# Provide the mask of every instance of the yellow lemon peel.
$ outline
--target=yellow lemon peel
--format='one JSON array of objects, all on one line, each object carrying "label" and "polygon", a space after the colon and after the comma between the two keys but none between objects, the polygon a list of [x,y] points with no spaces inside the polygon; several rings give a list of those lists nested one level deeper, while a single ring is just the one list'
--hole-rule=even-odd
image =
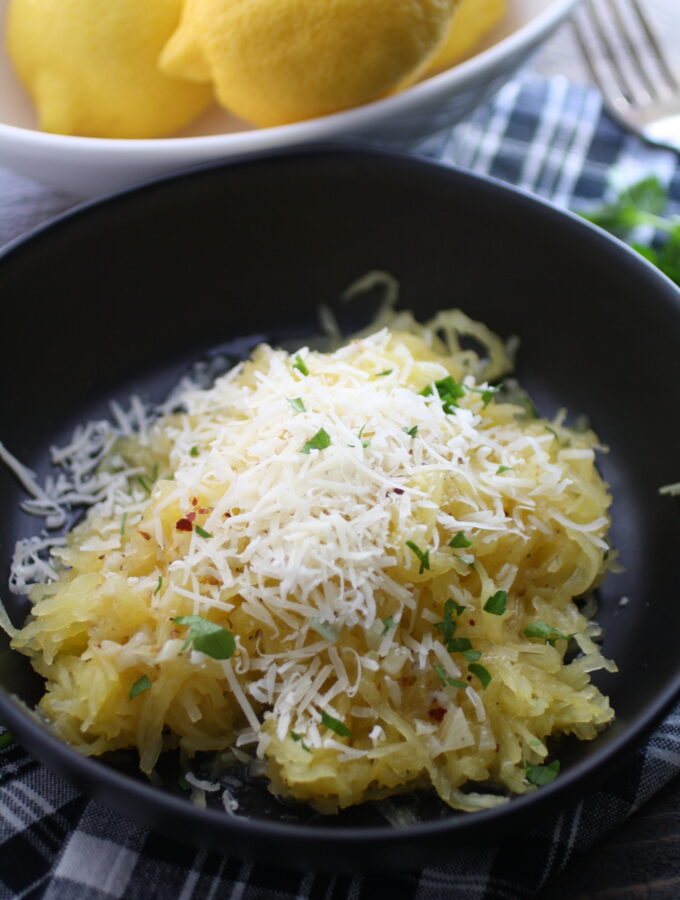
[{"label": "yellow lemon peel", "polygon": [[444,70],[471,54],[480,42],[502,19],[506,12],[507,0],[462,0],[451,23],[447,37],[427,66],[426,76]]},{"label": "yellow lemon peel", "polygon": [[9,53],[18,75],[32,97],[43,129],[54,133],[116,138],[150,138],[172,133],[194,119],[213,100],[210,86],[182,80],[161,71],[156,65],[160,52],[179,22],[183,0],[13,0],[9,8],[7,44]]}]

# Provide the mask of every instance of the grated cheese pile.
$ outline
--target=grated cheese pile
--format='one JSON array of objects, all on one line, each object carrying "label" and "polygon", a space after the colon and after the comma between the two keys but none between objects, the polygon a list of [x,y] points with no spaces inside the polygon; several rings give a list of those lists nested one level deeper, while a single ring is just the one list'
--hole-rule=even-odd
[{"label": "grated cheese pile", "polygon": [[[185,754],[227,750],[260,758],[275,794],[304,800],[325,812],[429,783],[450,806],[470,810],[492,806],[547,779],[547,738],[567,733],[591,740],[614,714],[588,674],[599,667],[615,670],[594,641],[599,632],[572,601],[597,585],[606,567],[609,494],[595,467],[596,436],[538,418],[490,385],[511,366],[499,338],[455,310],[422,327],[405,313],[384,328],[327,354],[303,348],[296,355],[261,344],[250,358],[204,389],[186,382],[174,399],[183,408],[150,421],[138,407],[131,420],[118,409],[118,437],[100,436],[98,457],[86,429],[77,437],[102,464],[89,474],[90,508],[64,544],[53,542],[50,561],[39,560],[40,538],[15,565],[15,590],[31,580],[32,617],[13,637],[13,646],[27,654],[47,682],[41,708],[57,734],[87,755],[137,746],[142,770],[151,774],[162,751],[178,745]],[[459,334],[471,334],[487,348],[488,359],[460,347]],[[468,790],[474,781],[494,784],[496,790]],[[572,635],[581,653],[564,658]]]}]

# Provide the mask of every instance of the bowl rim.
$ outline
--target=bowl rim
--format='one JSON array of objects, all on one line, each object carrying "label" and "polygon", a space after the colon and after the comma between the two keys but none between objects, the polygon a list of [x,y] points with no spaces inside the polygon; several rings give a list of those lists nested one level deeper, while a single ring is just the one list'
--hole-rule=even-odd
[{"label": "bowl rim", "polygon": [[[223,835],[257,842],[293,839],[308,848],[313,846],[387,843],[394,846],[415,838],[452,836],[473,840],[487,833],[490,826],[499,829],[529,813],[533,815],[569,804],[569,793],[581,798],[589,783],[602,782],[604,769],[621,764],[679,698],[680,672],[658,692],[653,702],[618,734],[564,771],[555,781],[494,808],[396,828],[392,826],[348,826],[335,830],[322,827],[229,816],[220,810],[196,808],[185,799],[110,768],[95,758],[85,757],[51,733],[21,701],[0,689],[0,711],[5,722],[32,749],[36,745],[59,764],[46,767],[61,772],[81,784],[86,782],[89,796],[98,796],[93,786],[104,782],[109,795],[115,792],[126,796],[127,804],[150,804],[162,815],[178,817],[203,829],[215,829]],[[202,164],[177,174],[156,177],[139,185],[81,204],[15,240],[0,250],[0,266],[10,257],[27,249],[54,230],[111,206],[176,183],[222,171],[284,162],[289,158],[342,156],[346,158],[384,160],[412,170],[429,171],[442,180],[472,182],[481,190],[501,195],[531,213],[544,216],[550,228],[561,222],[568,232],[585,234],[600,250],[618,254],[621,263],[640,274],[651,285],[658,300],[668,301],[680,318],[680,289],[654,266],[621,241],[581,217],[535,195],[490,176],[478,174],[448,164],[393,151],[341,145],[327,145],[273,150]]]},{"label": "bowl rim", "polygon": [[312,141],[335,135],[344,130],[361,129],[375,124],[375,120],[401,115],[477,80],[488,69],[492,69],[507,57],[511,57],[532,46],[559,24],[580,0],[550,0],[549,5],[527,23],[491,46],[447,70],[416,83],[403,92],[336,113],[284,125],[258,129],[250,127],[246,130],[207,135],[137,139],[99,138],[56,134],[0,122],[0,139],[34,149],[40,146],[51,151],[65,151],[76,150],[99,153],[117,153],[124,157],[152,157],[158,153],[172,155],[173,151],[218,150],[244,151],[301,140]]}]

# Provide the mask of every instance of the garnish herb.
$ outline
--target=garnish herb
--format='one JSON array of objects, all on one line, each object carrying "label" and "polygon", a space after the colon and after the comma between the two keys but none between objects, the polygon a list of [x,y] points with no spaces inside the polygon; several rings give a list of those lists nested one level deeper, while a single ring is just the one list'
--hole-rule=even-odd
[{"label": "garnish herb", "polygon": [[[667,214],[668,193],[657,177],[653,176],[641,180],[621,190],[613,201],[582,215],[590,221],[628,242],[634,249],[659,268],[672,280],[680,285],[680,216]],[[657,232],[665,235],[659,248],[638,244],[630,240],[633,230],[641,225],[651,225]]]},{"label": "garnish herb", "polygon": [[452,687],[466,689],[468,686],[466,682],[453,678],[447,674],[444,668],[439,665],[434,665],[433,669],[440,679],[442,683]]},{"label": "garnish herb", "polygon": [[542,786],[551,783],[556,777],[560,770],[560,765],[559,760],[555,759],[550,764],[544,765],[534,765],[525,761],[524,765],[526,777],[529,782],[537,786]]},{"label": "garnish herb", "polygon": [[396,626],[393,616],[388,616],[382,620],[384,624],[384,627],[382,631],[380,636],[383,637],[388,633],[390,629]]},{"label": "garnish herb", "polygon": [[480,664],[476,663],[472,663],[468,666],[468,670],[479,679],[484,689],[486,689],[491,680],[492,676],[486,668]]},{"label": "garnish herb", "polygon": [[147,482],[145,477],[141,475],[137,476],[137,480],[145,492],[150,495],[151,493],[151,489]]},{"label": "garnish herb", "polygon": [[134,699],[140,694],[151,688],[152,683],[147,675],[143,675],[136,680],[130,689],[129,696],[130,699]]},{"label": "garnish herb", "polygon": [[304,444],[300,451],[303,453],[308,454],[313,450],[322,450],[327,448],[331,443],[330,436],[322,427],[313,437]]},{"label": "garnish herb", "polygon": [[213,535],[209,532],[199,525],[195,525],[194,529],[197,534],[204,539],[210,539]]},{"label": "garnish herb", "polygon": [[570,640],[574,635],[567,635],[547,624],[541,621],[536,621],[526,626],[524,630],[524,636],[528,638],[538,638],[553,646],[557,640]]},{"label": "garnish herb", "polygon": [[322,724],[337,734],[341,737],[351,737],[351,731],[343,722],[331,716],[325,712],[322,712],[321,717]]},{"label": "garnish herb", "polygon": [[445,602],[444,613],[444,620],[434,626],[442,631],[443,643],[448,647],[453,639],[458,624],[453,619],[453,613],[455,601],[451,597]]},{"label": "garnish herb", "polygon": [[489,386],[486,388],[469,387],[465,386],[469,391],[481,394],[481,396],[483,403],[483,408],[486,408],[493,398],[495,394],[499,391],[499,388],[494,386]]},{"label": "garnish herb", "polygon": [[293,740],[300,743],[302,749],[309,753],[312,753],[312,751],[306,744],[301,735],[291,730],[291,736]]},{"label": "garnish herb", "polygon": [[161,588],[162,588],[163,580],[162,576],[158,576],[157,584],[153,594],[155,596],[160,592]]},{"label": "garnish herb", "polygon": [[481,656],[481,651],[472,649],[467,650],[463,651],[463,655],[468,662],[474,662],[478,660]]},{"label": "garnish herb", "polygon": [[456,602],[453,598],[449,598],[446,602],[445,606],[445,610],[450,609],[456,612],[456,614],[460,616],[466,608],[465,606]]},{"label": "garnish herb", "polygon": [[391,368],[386,370],[376,373],[375,377],[382,377],[390,375],[393,371]]},{"label": "garnish herb", "polygon": [[222,660],[229,659],[235,651],[236,647],[234,636],[226,629],[199,615],[176,616],[173,621],[182,626],[189,626],[189,633],[181,650],[186,650],[189,645],[193,644],[194,649],[203,653],[215,659]]},{"label": "garnish herb", "polygon": [[418,426],[416,425],[409,429],[404,426],[403,428],[402,426],[402,431],[408,435],[413,438],[417,435],[418,431]]},{"label": "garnish herb", "polygon": [[120,533],[122,536],[125,532],[126,528],[127,512],[124,512],[121,519],[120,529]]},{"label": "garnish herb", "polygon": [[302,413],[306,411],[306,408],[301,398],[297,397],[298,398],[287,398],[288,402],[293,409],[297,413]]},{"label": "garnish herb", "polygon": [[357,436],[361,442],[362,446],[364,449],[370,446],[370,441],[362,439],[363,433],[366,427],[366,424],[364,424],[359,431]]},{"label": "garnish herb", "polygon": [[463,531],[460,531],[449,541],[448,546],[452,548],[467,548],[472,546],[472,542],[466,537]]},{"label": "garnish herb", "polygon": [[4,749],[10,745],[14,739],[12,733],[6,730],[0,737],[0,750]]},{"label": "garnish herb", "polygon": [[463,652],[471,650],[472,646],[471,641],[467,638],[463,637],[461,638],[453,638],[447,642],[447,649],[450,653],[457,652]]},{"label": "garnish herb", "polygon": [[512,471],[512,467],[507,466],[503,465],[500,465],[496,471],[496,474],[501,474],[507,471]]},{"label": "garnish herb", "polygon": [[309,376],[309,371],[305,363],[300,354],[296,354],[294,363],[293,368],[298,370],[303,376]]},{"label": "garnish herb", "polygon": [[[465,395],[465,389],[461,384],[457,383],[452,376],[447,376],[433,384],[442,402],[444,412],[448,414],[455,413],[455,409],[459,404],[456,402]],[[419,393],[423,396],[430,396],[433,392],[432,386],[429,385]]]},{"label": "garnish herb", "polygon": [[190,449],[188,454],[192,457],[197,457],[199,454],[199,449],[198,445],[193,445]]},{"label": "garnish herb", "polygon": [[495,594],[488,598],[482,608],[487,612],[494,615],[501,615],[505,612],[507,603],[507,592],[499,589]]},{"label": "garnish herb", "polygon": [[471,554],[454,554],[454,556],[466,565],[471,567],[474,566],[475,561],[475,557]]},{"label": "garnish herb", "polygon": [[412,551],[419,561],[420,565],[419,572],[420,575],[425,570],[430,570],[429,551],[422,551],[413,541],[407,541],[406,546]]}]

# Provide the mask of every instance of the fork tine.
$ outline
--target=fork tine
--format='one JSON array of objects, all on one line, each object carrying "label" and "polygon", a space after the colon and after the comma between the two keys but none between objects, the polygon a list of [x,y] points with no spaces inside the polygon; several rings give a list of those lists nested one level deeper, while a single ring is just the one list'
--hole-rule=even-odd
[{"label": "fork tine", "polygon": [[634,10],[638,22],[642,28],[653,51],[659,69],[664,76],[671,90],[675,92],[680,91],[680,80],[674,71],[669,61],[664,47],[659,41],[657,36],[650,24],[649,17],[643,13],[639,0],[630,0],[632,9]]},{"label": "fork tine", "polygon": [[575,35],[583,53],[584,58],[593,77],[602,94],[616,107],[627,106],[648,99],[647,94],[643,99],[633,88],[625,70],[631,67],[620,66],[616,53],[616,43],[609,38],[609,28],[604,24],[599,10],[591,0],[578,6],[572,17]]},{"label": "fork tine", "polygon": [[[618,36],[625,44],[628,50],[630,60],[635,66],[635,72],[650,99],[660,99],[660,95],[657,85],[658,80],[657,67],[651,57],[649,47],[645,44],[640,31],[640,25],[646,24],[639,6],[635,4],[635,11],[637,15],[637,24],[633,16],[630,21],[627,16],[632,14],[623,12],[622,3],[617,0],[609,0],[609,6],[618,27]],[[648,36],[650,31],[645,27],[644,32]],[[633,34],[633,27],[637,33]],[[654,46],[651,54],[655,52]]]}]

